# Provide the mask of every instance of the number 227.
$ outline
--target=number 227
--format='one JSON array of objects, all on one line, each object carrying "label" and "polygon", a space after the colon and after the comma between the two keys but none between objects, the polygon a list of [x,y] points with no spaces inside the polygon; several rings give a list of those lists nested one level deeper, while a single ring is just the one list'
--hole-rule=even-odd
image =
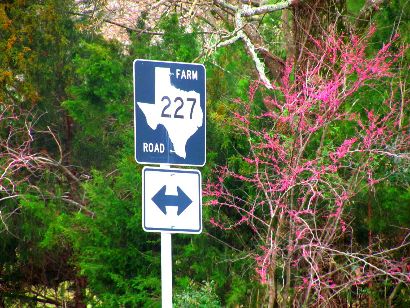
[{"label": "number 227", "polygon": [[[173,102],[179,104],[177,108],[176,108],[174,113],[173,118],[177,118],[184,119],[184,115],[177,113],[183,108],[184,104],[184,100],[180,97],[176,97]],[[171,99],[167,96],[163,96],[161,100],[163,103],[163,101],[167,101],[167,103],[164,107],[161,114],[161,117],[170,118],[172,117],[171,114],[165,112],[170,107],[171,103]],[[192,102],[192,104],[190,112],[190,119],[192,119],[193,110],[196,103],[196,99],[194,98],[187,98],[187,102]]]}]

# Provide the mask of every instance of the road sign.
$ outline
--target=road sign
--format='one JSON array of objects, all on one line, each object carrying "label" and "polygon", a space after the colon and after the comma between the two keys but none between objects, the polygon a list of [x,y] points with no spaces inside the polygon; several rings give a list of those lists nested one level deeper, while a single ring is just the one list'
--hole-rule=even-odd
[{"label": "road sign", "polygon": [[136,59],[134,63],[134,100],[135,158],[138,163],[147,164],[167,164],[189,166],[203,166],[205,162],[205,139],[206,113],[205,70],[204,65],[172,62],[165,62]]},{"label": "road sign", "polygon": [[202,233],[202,202],[201,179],[201,174],[198,170],[148,167],[143,167],[143,214],[142,223],[144,231],[153,232],[187,233],[196,234]]}]

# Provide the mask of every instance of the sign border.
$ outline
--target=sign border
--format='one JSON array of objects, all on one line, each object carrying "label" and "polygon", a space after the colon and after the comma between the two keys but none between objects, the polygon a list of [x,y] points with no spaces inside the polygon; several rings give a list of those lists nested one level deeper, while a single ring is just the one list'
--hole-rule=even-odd
[{"label": "sign border", "polygon": [[[189,169],[167,168],[145,166],[142,170],[142,204],[142,227],[145,232],[160,232],[171,233],[178,234],[176,233],[187,234],[198,234],[202,233],[203,226],[202,215],[202,176],[200,171],[195,169]],[[180,173],[194,173],[198,175],[199,199],[199,229],[180,229],[158,228],[149,228],[145,226],[145,208],[146,204],[145,199],[145,171],[167,172]]]},{"label": "sign border", "polygon": [[[199,63],[176,62],[170,61],[151,60],[143,59],[135,59],[133,62],[133,90],[134,112],[134,117],[133,121],[134,123],[134,157],[136,162],[140,164],[167,164],[177,166],[192,166],[203,167],[206,163],[206,135],[207,131],[206,126],[206,105],[207,101],[206,99],[207,95],[206,90],[206,68],[203,64]],[[136,113],[137,103],[135,97],[135,73],[136,75],[135,68],[135,63],[140,61],[143,62],[165,63],[176,64],[189,65],[193,65],[202,66],[204,70],[204,112],[203,110],[204,118],[204,124],[203,122],[204,130],[204,156],[203,163],[201,164],[175,163],[166,162],[166,161],[162,162],[138,161],[137,157],[136,144],[137,137],[136,126]]]}]

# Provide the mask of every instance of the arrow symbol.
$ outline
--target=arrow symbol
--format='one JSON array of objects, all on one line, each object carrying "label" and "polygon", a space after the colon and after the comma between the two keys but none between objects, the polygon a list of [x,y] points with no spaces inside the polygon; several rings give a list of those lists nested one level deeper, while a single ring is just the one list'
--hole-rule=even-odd
[{"label": "arrow symbol", "polygon": [[179,216],[192,202],[192,201],[182,190],[178,185],[177,188],[177,195],[167,195],[165,194],[166,188],[165,184],[152,198],[152,200],[165,215],[167,214],[166,207],[167,206],[177,206],[178,208],[177,215]]}]

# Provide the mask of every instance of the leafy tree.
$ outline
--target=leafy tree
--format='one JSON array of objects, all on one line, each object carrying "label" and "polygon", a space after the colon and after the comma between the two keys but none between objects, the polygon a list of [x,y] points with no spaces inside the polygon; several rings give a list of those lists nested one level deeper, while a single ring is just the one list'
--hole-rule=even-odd
[{"label": "leafy tree", "polygon": [[[68,213],[78,210],[80,204],[76,202],[79,180],[66,165],[70,133],[69,119],[60,104],[66,96],[65,89],[72,81],[72,69],[71,62],[74,52],[70,46],[75,45],[78,36],[72,20],[67,13],[74,4],[70,1],[45,1],[41,3],[34,1],[13,1],[0,4],[0,19],[2,26],[0,37],[0,65],[1,69],[0,92],[0,145],[1,149],[0,160],[1,171],[0,188],[0,209],[2,244],[0,271],[2,278],[2,288],[0,292],[0,305],[11,305],[15,302],[60,304],[61,297],[50,295],[49,289],[57,290],[63,281],[76,281],[76,269],[68,262],[71,252],[71,248],[63,243],[52,251],[41,245],[44,234],[61,212]],[[71,196],[66,196],[66,191],[70,191]]]},{"label": "leafy tree", "polygon": [[88,42],[84,40],[79,43],[79,51],[73,61],[76,68],[77,79],[74,85],[69,88],[71,98],[62,104],[74,121],[73,128],[73,147],[72,151],[73,161],[85,168],[89,169],[93,167],[108,171],[112,165],[111,161],[115,156],[115,151],[121,148],[123,143],[121,134],[124,130],[124,125],[129,123],[129,115],[133,113],[128,101],[132,90],[129,78],[129,72],[125,67],[125,60],[121,55],[119,44],[107,43],[101,38]]}]

